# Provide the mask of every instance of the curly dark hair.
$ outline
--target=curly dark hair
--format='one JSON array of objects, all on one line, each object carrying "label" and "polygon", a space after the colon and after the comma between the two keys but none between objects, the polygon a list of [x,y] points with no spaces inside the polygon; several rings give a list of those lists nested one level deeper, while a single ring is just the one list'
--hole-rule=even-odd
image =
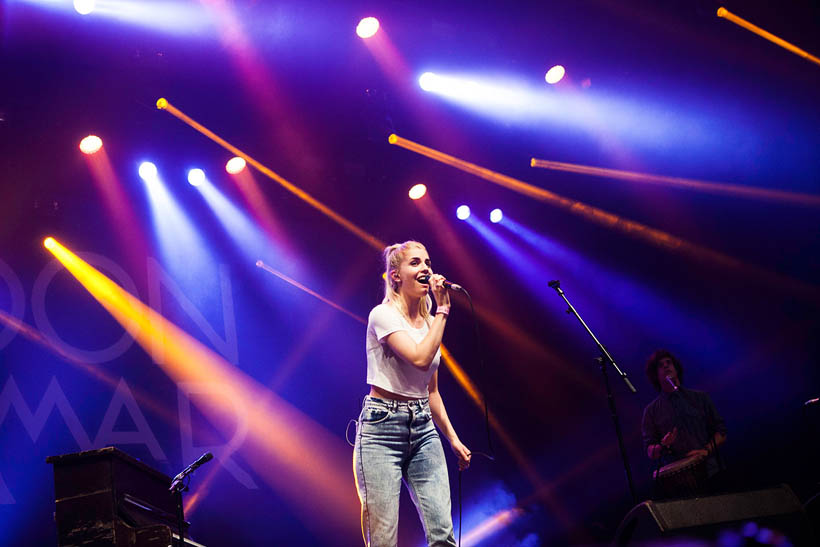
[{"label": "curly dark hair", "polygon": [[677,372],[678,380],[682,385],[683,381],[683,367],[677,358],[669,351],[665,349],[659,349],[652,354],[648,359],[645,366],[645,371],[648,379],[657,391],[661,391],[661,387],[658,378],[657,371],[661,360],[667,357],[671,359]]}]

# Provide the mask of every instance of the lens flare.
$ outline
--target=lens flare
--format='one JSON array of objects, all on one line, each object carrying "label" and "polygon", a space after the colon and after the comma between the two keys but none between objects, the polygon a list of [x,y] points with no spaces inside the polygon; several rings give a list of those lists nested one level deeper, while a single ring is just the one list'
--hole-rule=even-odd
[{"label": "lens flare", "polygon": [[188,183],[195,187],[199,186],[205,182],[205,174],[203,170],[198,168],[190,169],[187,177]]},{"label": "lens flare", "polygon": [[359,37],[365,39],[369,38],[375,35],[379,29],[379,21],[374,17],[366,17],[361,20],[358,24],[356,28],[356,32]]},{"label": "lens flare", "polygon": [[501,209],[497,208],[493,210],[492,210],[490,214],[490,221],[493,223],[497,223],[501,221],[503,217],[503,213],[502,213]]},{"label": "lens flare", "polygon": [[79,14],[84,15],[90,14],[94,10],[95,6],[95,0],[74,0],[73,3],[74,8]]},{"label": "lens flare", "polygon": [[152,163],[147,161],[140,164],[138,171],[139,175],[144,181],[149,182],[155,181],[157,179],[158,173],[156,166]]},{"label": "lens flare", "polygon": [[548,84],[555,84],[562,80],[565,74],[565,68],[561,65],[555,65],[546,72],[545,79]]},{"label": "lens flare", "polygon": [[469,206],[465,205],[460,205],[456,211],[456,215],[459,220],[465,220],[470,217],[471,212]]},{"label": "lens flare", "polygon": [[425,195],[427,191],[427,187],[423,184],[420,183],[413,186],[409,191],[409,197],[414,200],[418,200]]},{"label": "lens flare", "polygon": [[237,156],[230,159],[226,164],[226,171],[230,174],[236,175],[240,173],[244,170],[246,166],[246,161],[242,158]]},{"label": "lens flare", "polygon": [[81,151],[85,154],[90,155],[95,153],[99,151],[102,147],[102,139],[95,135],[89,135],[81,140],[79,147]]}]

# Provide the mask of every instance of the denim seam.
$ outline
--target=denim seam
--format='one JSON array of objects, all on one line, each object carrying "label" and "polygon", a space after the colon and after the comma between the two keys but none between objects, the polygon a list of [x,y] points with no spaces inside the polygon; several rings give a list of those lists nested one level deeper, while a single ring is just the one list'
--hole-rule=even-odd
[{"label": "denim seam", "polygon": [[360,426],[358,432],[359,440],[359,465],[362,478],[362,485],[364,500],[363,508],[366,516],[367,523],[367,527],[365,541],[368,546],[370,545],[370,533],[371,529],[370,518],[370,512],[368,507],[366,481],[364,470],[364,465],[362,459],[361,427]]}]

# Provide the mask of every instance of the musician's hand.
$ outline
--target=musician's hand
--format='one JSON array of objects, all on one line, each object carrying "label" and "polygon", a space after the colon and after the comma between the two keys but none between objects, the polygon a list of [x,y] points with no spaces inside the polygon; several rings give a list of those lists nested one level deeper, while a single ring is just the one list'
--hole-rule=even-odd
[{"label": "musician's hand", "polygon": [[696,449],[692,450],[687,453],[687,457],[696,456],[696,455],[704,457],[708,457],[708,451],[704,449]]},{"label": "musician's hand", "polygon": [[456,439],[451,442],[451,447],[454,453],[458,458],[458,462],[459,470],[463,471],[469,468],[470,463],[471,459],[471,452],[460,440]]},{"label": "musician's hand", "polygon": [[438,274],[432,274],[429,280],[429,284],[438,308],[439,306],[450,307],[450,297],[448,289],[444,285],[445,277]]},{"label": "musician's hand", "polygon": [[675,441],[677,437],[677,428],[675,427],[663,437],[660,443],[664,448],[669,448]]}]

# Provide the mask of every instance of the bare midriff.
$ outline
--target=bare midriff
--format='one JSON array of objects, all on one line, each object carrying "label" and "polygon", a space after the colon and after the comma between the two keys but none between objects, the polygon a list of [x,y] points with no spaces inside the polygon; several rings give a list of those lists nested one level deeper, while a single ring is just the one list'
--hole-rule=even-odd
[{"label": "bare midriff", "polygon": [[371,385],[370,396],[375,397],[381,399],[391,400],[406,401],[416,400],[420,398],[409,397],[391,392],[387,390]]}]

